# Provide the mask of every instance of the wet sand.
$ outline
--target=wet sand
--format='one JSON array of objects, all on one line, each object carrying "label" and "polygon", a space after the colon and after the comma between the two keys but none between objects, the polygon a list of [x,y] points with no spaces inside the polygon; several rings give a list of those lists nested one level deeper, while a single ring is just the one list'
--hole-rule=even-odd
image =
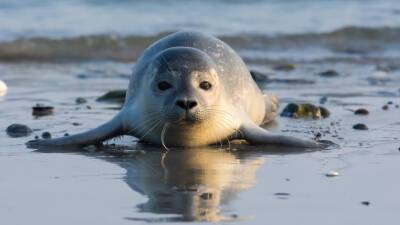
[{"label": "wet sand", "polygon": [[[177,224],[181,221],[229,221],[246,224],[295,224],[398,224],[400,204],[398,197],[400,185],[397,179],[400,156],[400,109],[394,106],[400,103],[400,70],[388,71],[387,80],[376,79],[376,65],[371,63],[297,62],[294,71],[274,71],[269,63],[249,64],[250,68],[269,73],[274,77],[282,79],[290,78],[314,80],[314,84],[279,83],[259,84],[266,90],[279,96],[281,100],[281,111],[288,102],[307,102],[318,104],[321,97],[327,96],[326,106],[331,112],[331,117],[321,120],[309,120],[278,117],[275,124],[268,126],[272,131],[308,138],[313,138],[318,131],[322,134],[322,139],[332,140],[340,146],[326,150],[312,152],[297,150],[290,151],[268,147],[232,146],[217,146],[201,149],[172,151],[164,155],[159,148],[151,148],[136,144],[135,139],[127,137],[109,142],[123,147],[117,150],[109,146],[99,152],[78,149],[38,151],[27,149],[24,143],[45,131],[51,132],[53,137],[89,129],[109,119],[116,113],[114,104],[96,102],[95,99],[110,90],[126,88],[132,64],[107,62],[49,64],[31,63],[0,63],[1,77],[9,87],[8,94],[0,100],[0,216],[8,224],[145,224],[149,222],[164,222],[168,224]],[[4,131],[11,123],[23,123],[34,129],[34,134],[24,138],[9,138]],[[31,115],[31,108],[37,103],[55,106],[54,115],[36,118]],[[320,77],[317,73],[333,68],[339,72],[339,77]],[[351,111],[361,107],[369,109],[369,116],[356,115]],[[364,123],[370,128],[366,131],[355,130],[351,127],[357,123]],[[89,102],[79,105],[74,102],[77,97],[85,97]],[[328,177],[324,175],[330,171],[337,171],[340,176]],[[394,101],[387,111],[381,108],[389,101]]]}]

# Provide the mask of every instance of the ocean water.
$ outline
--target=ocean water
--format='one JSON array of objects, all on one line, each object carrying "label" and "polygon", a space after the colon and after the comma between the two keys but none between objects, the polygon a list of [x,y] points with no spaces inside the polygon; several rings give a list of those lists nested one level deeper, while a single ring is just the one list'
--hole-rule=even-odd
[{"label": "ocean water", "polygon": [[[2,224],[18,225],[27,224],[51,225],[56,224],[147,224],[151,223],[174,224],[297,224],[324,225],[349,224],[398,224],[400,204],[398,197],[400,185],[397,178],[400,167],[400,1],[392,0],[314,0],[205,0],[201,1],[163,0],[68,0],[0,0],[0,79],[8,85],[8,92],[0,98],[0,216]],[[337,146],[322,151],[286,150],[262,146],[212,146],[194,150],[186,149],[164,153],[161,148],[139,145],[137,138],[125,137],[108,141],[109,146],[99,149],[50,149],[44,150],[28,149],[24,144],[48,130],[54,137],[81,132],[95,127],[113,117],[118,111],[119,104],[95,101],[98,97],[111,90],[126,89],[135,60],[148,45],[169,33],[179,30],[195,30],[218,36],[234,48],[244,60],[250,70],[255,70],[268,75],[268,82],[258,82],[263,91],[275,94],[280,100],[280,112],[289,102],[305,102],[325,106],[330,112],[330,117],[318,120],[277,117],[275,121],[266,127],[272,132],[312,139],[319,134],[321,138],[335,142]],[[27,124],[34,132],[26,137],[12,138],[4,131],[12,123]],[[32,109],[37,103],[54,106],[54,115],[39,117],[32,116]],[[365,123],[370,130],[362,131],[352,129],[355,123]],[[354,115],[354,109],[365,108],[370,111],[368,116]],[[338,75],[330,77],[321,76],[320,72],[335,70]],[[330,170],[340,173],[337,177],[325,177]],[[78,104],[74,101],[79,97],[85,98],[88,103]],[[277,70],[276,66],[288,65],[292,70]]]}]

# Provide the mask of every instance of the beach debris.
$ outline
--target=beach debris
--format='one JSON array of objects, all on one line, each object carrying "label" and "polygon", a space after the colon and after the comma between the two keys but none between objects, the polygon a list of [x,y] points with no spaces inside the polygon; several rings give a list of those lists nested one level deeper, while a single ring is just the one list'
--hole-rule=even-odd
[{"label": "beach debris", "polygon": [[51,115],[54,113],[54,107],[52,106],[46,106],[42,104],[36,104],[36,106],[32,107],[32,115],[37,117]]},{"label": "beach debris", "polygon": [[113,102],[119,103],[123,103],[125,99],[126,94],[126,90],[112,90],[110,91],[96,99],[96,101]]},{"label": "beach debris", "polygon": [[78,104],[83,104],[87,103],[87,100],[86,99],[82,97],[79,97],[75,99],[75,103]]},{"label": "beach debris", "polygon": [[334,77],[339,76],[339,73],[337,71],[333,70],[328,70],[321,72],[317,75],[319,75],[323,77]]},{"label": "beach debris", "polygon": [[371,203],[368,201],[362,201],[361,203],[362,205],[369,206]]},{"label": "beach debris", "polygon": [[46,131],[47,132],[43,132],[41,135],[42,138],[45,139],[51,139],[51,133]]},{"label": "beach debris", "polygon": [[6,95],[8,88],[5,82],[1,80],[0,81],[0,96],[2,96]]},{"label": "beach debris", "polygon": [[281,71],[291,71],[295,69],[297,67],[293,64],[289,63],[281,63],[283,64],[279,64],[273,67],[274,70]]},{"label": "beach debris", "polygon": [[389,106],[387,105],[385,105],[383,106],[382,107],[383,110],[388,110],[389,108]]},{"label": "beach debris", "polygon": [[212,193],[208,192],[202,194],[201,193],[200,198],[206,200],[212,199],[212,195],[213,197]]},{"label": "beach debris", "polygon": [[295,103],[289,103],[283,110],[280,115],[281,117],[302,118],[309,118],[318,119],[325,118],[329,117],[330,113],[325,107],[316,106],[312,104],[308,103],[297,104]]},{"label": "beach debris", "polygon": [[356,123],[358,124],[353,125],[353,129],[360,130],[368,130],[368,128],[365,124],[361,123]]},{"label": "beach debris", "polygon": [[25,125],[21,124],[20,124],[14,123],[16,124],[12,124],[6,128],[6,132],[8,136],[15,138],[28,136],[32,133],[32,129]]},{"label": "beach debris", "polygon": [[340,174],[336,171],[330,171],[324,175],[327,177],[335,177],[339,175]]},{"label": "beach debris", "polygon": [[73,122],[72,125],[75,126],[79,126],[83,124],[77,122]]},{"label": "beach debris", "polygon": [[356,115],[368,115],[369,113],[370,112],[366,109],[364,108],[360,108],[354,111],[355,116]]}]

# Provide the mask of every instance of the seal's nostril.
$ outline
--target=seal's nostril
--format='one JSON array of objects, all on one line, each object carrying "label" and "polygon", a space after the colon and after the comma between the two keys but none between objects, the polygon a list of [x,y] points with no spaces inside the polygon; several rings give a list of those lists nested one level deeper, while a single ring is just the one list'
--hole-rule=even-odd
[{"label": "seal's nostril", "polygon": [[187,101],[187,108],[190,109],[195,108],[193,107],[197,106],[197,102],[195,101]]},{"label": "seal's nostril", "polygon": [[177,100],[176,103],[176,105],[180,107],[181,108],[186,109],[186,101],[182,100]]}]

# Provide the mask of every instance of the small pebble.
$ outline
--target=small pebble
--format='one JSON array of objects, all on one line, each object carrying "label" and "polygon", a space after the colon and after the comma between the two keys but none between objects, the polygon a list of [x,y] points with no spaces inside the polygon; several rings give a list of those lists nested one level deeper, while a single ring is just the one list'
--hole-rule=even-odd
[{"label": "small pebble", "polygon": [[43,132],[41,135],[43,139],[51,139],[51,135],[50,132]]},{"label": "small pebble", "polygon": [[69,133],[65,133],[64,136],[69,136]]},{"label": "small pebble", "polygon": [[354,113],[356,115],[368,115],[369,113],[369,111],[368,110],[364,108],[359,108],[361,109],[357,109]]},{"label": "small pebble", "polygon": [[36,104],[36,106],[32,107],[32,115],[35,116],[44,116],[53,114],[54,110],[54,107],[50,106],[46,106],[42,104]]},{"label": "small pebble", "polygon": [[388,110],[389,106],[388,108],[388,105],[385,105],[381,108],[384,110]]},{"label": "small pebble", "polygon": [[34,137],[37,141],[39,138],[39,136],[37,135]]},{"label": "small pebble", "polygon": [[325,104],[327,101],[327,97],[325,96],[323,97],[321,97],[319,101],[321,105],[322,104]]},{"label": "small pebble", "polygon": [[86,107],[87,109],[91,109],[93,108],[89,105],[87,105]]},{"label": "small pebble", "polygon": [[395,108],[399,108],[399,104],[398,106],[396,103]]},{"label": "small pebble", "polygon": [[78,104],[82,104],[87,103],[87,100],[85,98],[79,97],[77,99],[76,97],[75,103]]},{"label": "small pebble", "polygon": [[274,68],[274,70],[283,71],[290,71],[295,69],[297,67],[293,64],[287,63],[286,64],[282,64],[274,66],[273,70]]},{"label": "small pebble", "polygon": [[360,130],[368,130],[368,128],[365,124],[359,123],[354,125],[353,124],[353,129]]},{"label": "small pebble", "polygon": [[392,105],[394,103],[392,101],[388,101],[387,103],[388,105]]},{"label": "small pebble", "polygon": [[83,124],[77,122],[73,122],[72,125],[75,126],[79,126]]},{"label": "small pebble", "polygon": [[320,76],[327,77],[335,77],[339,75],[339,73],[337,71],[333,70],[329,70],[319,73]]},{"label": "small pebble", "polygon": [[25,125],[21,124],[12,124],[6,128],[6,132],[8,136],[16,138],[21,137],[29,136],[32,132],[32,129]]},{"label": "small pebble", "polygon": [[369,206],[370,204],[370,202],[368,201],[364,201],[360,203],[364,205],[366,206]]},{"label": "small pebble", "polygon": [[324,175],[327,177],[335,177],[339,175],[339,173],[335,171],[330,171]]}]

